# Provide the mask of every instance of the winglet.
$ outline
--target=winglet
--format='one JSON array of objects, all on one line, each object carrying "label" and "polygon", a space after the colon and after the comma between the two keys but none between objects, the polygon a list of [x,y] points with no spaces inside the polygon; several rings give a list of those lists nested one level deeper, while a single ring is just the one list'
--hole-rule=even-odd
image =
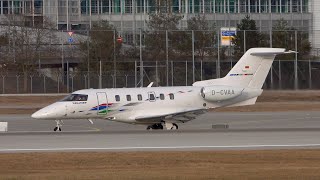
[{"label": "winglet", "polygon": [[151,88],[154,82],[151,82],[147,87],[149,88],[150,86]]}]

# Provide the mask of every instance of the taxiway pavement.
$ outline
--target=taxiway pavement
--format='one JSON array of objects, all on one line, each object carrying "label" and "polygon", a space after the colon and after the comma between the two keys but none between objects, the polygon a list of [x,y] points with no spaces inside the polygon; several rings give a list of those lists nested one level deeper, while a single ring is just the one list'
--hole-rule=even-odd
[{"label": "taxiway pavement", "polygon": [[[35,120],[31,119],[29,115],[0,115],[0,121],[8,122],[8,132],[4,133],[0,133],[0,152],[31,152],[54,151],[153,151],[165,150],[167,151],[178,150],[215,150],[238,149],[275,149],[306,148],[320,148],[320,112],[299,112],[273,112],[249,113],[245,112],[229,113],[218,113],[212,112],[202,115],[197,119],[184,124],[179,124],[179,130],[175,131],[145,131],[146,126],[124,124],[115,122],[100,120],[94,120],[93,126],[87,120],[65,120],[62,128],[62,132],[52,132],[55,125],[55,121]],[[229,125],[229,129],[217,128],[212,128],[212,125],[225,125]]]}]

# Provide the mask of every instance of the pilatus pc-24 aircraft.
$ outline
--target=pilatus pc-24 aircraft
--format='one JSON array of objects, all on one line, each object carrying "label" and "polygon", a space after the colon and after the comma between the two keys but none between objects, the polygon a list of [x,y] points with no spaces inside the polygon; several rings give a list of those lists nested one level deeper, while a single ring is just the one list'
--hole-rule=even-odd
[{"label": "pilatus pc-24 aircraft", "polygon": [[192,86],[162,87],[154,87],[134,88],[100,89],[87,89],[76,91],[61,100],[41,109],[33,114],[32,118],[44,120],[56,120],[56,126],[53,131],[61,131],[62,120],[75,119],[84,119],[88,120],[92,123],[91,119],[102,119],[133,124],[142,124],[147,126],[147,129],[178,129],[178,123],[184,123],[193,120],[199,115],[205,113],[208,109],[220,107],[242,106],[255,104],[257,97],[261,95],[264,82],[269,71],[275,56],[279,54],[292,53],[292,51],[285,52],[285,49],[277,48],[253,48],[248,50],[226,76],[222,78],[195,82]]}]

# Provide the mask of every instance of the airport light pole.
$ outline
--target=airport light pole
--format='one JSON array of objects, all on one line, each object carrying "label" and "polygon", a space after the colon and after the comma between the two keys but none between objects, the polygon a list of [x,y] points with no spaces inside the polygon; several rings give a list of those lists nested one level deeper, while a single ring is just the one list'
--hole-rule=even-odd
[{"label": "airport light pole", "polygon": [[140,87],[143,87],[143,68],[142,53],[142,30],[140,27]]},{"label": "airport light pole", "polygon": [[102,87],[102,65],[101,58],[99,58],[99,89],[103,88]]},{"label": "airport light pole", "polygon": [[114,36],[113,41],[114,39],[113,45],[114,43],[114,48],[113,52],[114,58],[113,67],[114,65],[113,69],[114,67],[114,72],[113,77],[114,75],[113,82],[113,87],[116,88],[116,31],[114,28],[113,32]]},{"label": "airport light pole", "polygon": [[169,76],[168,78],[169,74],[169,70],[168,65],[169,67],[169,63],[168,60],[169,62],[168,58],[169,60],[168,55],[168,45],[169,47],[168,42],[168,30],[166,30],[166,85],[169,86]]},{"label": "airport light pole", "polygon": [[297,44],[297,30],[295,30],[295,54],[294,69],[294,74],[295,76],[294,87],[296,91],[298,88],[298,56],[297,51],[298,53]]},{"label": "airport light pole", "polygon": [[193,84],[195,81],[195,51],[194,53],[195,49],[194,42],[195,44],[194,37],[194,30],[192,30],[192,74]]},{"label": "airport light pole", "polygon": [[[271,65],[270,72],[271,88],[272,90],[274,86],[273,75],[273,62]],[[269,37],[270,44],[270,48],[274,47],[273,46],[272,39],[272,28],[270,28]]]},{"label": "airport light pole", "polygon": [[218,30],[217,35],[217,41],[218,39],[217,48],[217,52],[218,50],[217,54],[218,56],[216,62],[216,78],[220,78],[220,37],[221,33],[220,30]]},{"label": "airport light pole", "polygon": [[89,45],[89,41],[90,39],[89,34],[89,30],[87,30],[87,39],[88,37],[87,44],[87,57],[88,55],[87,62],[87,79],[88,77],[87,82],[87,88],[90,88],[90,81],[89,77],[91,76],[89,76],[90,70],[90,51],[89,47],[90,49]]},{"label": "airport light pole", "polygon": [[243,33],[244,33],[243,39],[244,37],[244,45],[243,43],[244,47],[244,52],[243,53],[247,52],[246,51],[246,31],[245,29]]}]

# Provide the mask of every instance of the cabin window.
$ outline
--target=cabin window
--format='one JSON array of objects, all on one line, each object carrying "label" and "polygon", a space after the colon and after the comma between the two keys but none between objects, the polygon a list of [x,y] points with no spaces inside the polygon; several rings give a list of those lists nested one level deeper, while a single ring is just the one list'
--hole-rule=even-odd
[{"label": "cabin window", "polygon": [[164,94],[160,94],[160,99],[162,100],[166,99],[165,98]]},{"label": "cabin window", "polygon": [[131,101],[131,95],[126,95],[127,101]]},{"label": "cabin window", "polygon": [[155,97],[154,94],[150,93],[149,96],[149,100],[151,101],[155,101]]},{"label": "cabin window", "polygon": [[115,99],[116,101],[120,101],[120,96],[119,95],[115,95]]},{"label": "cabin window", "polygon": [[169,96],[171,100],[174,100],[174,94],[172,93],[170,93]]},{"label": "cabin window", "polygon": [[142,101],[142,95],[140,94],[137,95],[138,101]]},{"label": "cabin window", "polygon": [[60,101],[87,101],[88,97],[88,95],[80,94],[71,94],[67,96]]}]

